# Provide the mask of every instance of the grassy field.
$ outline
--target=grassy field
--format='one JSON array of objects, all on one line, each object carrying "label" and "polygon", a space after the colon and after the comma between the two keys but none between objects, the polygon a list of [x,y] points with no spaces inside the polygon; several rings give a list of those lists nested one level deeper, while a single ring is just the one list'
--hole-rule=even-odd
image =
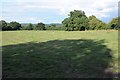
[{"label": "grassy field", "polygon": [[118,38],[118,31],[80,31],[82,32],[76,31],[69,31],[71,32],[63,31],[3,31],[2,34],[2,42],[1,46],[4,46],[2,47],[3,65],[3,77],[6,78],[57,78],[96,78],[115,77],[117,76],[118,66]]}]

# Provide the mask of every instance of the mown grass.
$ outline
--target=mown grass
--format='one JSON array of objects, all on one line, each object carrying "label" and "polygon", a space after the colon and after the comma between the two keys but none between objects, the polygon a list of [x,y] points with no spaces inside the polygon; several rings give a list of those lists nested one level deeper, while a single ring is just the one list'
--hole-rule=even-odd
[{"label": "mown grass", "polygon": [[116,77],[116,76],[118,69],[118,31],[81,31],[83,32],[76,31],[72,32],[71,30],[70,32],[64,31],[6,31],[2,32],[2,44],[0,44],[4,47],[2,48],[3,62],[3,76],[4,78],[8,77],[27,78],[86,78],[103,77],[101,78],[108,77]]}]

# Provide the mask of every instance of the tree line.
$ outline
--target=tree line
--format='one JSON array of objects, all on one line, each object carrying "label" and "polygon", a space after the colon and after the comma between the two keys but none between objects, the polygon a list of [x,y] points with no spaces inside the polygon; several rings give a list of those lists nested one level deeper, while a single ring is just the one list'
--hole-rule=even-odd
[{"label": "tree line", "polygon": [[49,25],[49,26],[44,24],[44,23],[41,22],[34,25],[31,23],[30,23],[26,25],[22,25],[19,23],[15,21],[13,21],[9,23],[5,22],[7,21],[1,20],[0,22],[0,26],[1,30],[5,31],[6,30],[62,30],[71,31],[75,31],[90,30],[100,30],[105,29],[103,30],[112,29],[118,30],[120,27],[120,23],[119,25],[118,20],[120,20],[120,17],[113,18],[107,25],[105,22],[104,22],[100,20],[94,15],[88,17],[86,16],[84,11],[78,10],[73,10],[75,11],[71,11],[68,15],[69,17],[64,19],[62,22],[63,25],[58,27],[54,24]]},{"label": "tree line", "polygon": [[28,24],[23,26],[19,23],[15,21],[10,22],[10,23],[5,22],[7,21],[1,20],[0,22],[0,26],[1,30],[5,31],[6,30],[47,30],[45,28],[45,24],[40,22],[41,23],[37,23],[36,25],[34,25],[31,23]]},{"label": "tree line", "polygon": [[118,22],[120,19],[120,17],[113,18],[107,25],[105,22],[103,22],[100,20],[94,15],[88,17],[86,16],[84,11],[78,10],[73,10],[75,11],[71,11],[68,16],[70,17],[64,19],[62,22],[64,25],[65,28],[66,26],[66,31],[77,31],[86,30],[84,29],[89,30],[100,30],[104,29],[105,30],[110,29],[114,29],[118,30],[120,28],[120,24]]},{"label": "tree line", "polygon": [[45,24],[41,22],[36,24],[28,23],[30,24],[21,24],[15,21],[13,21],[9,23],[5,22],[7,21],[1,20],[0,23],[0,29],[4,31],[13,30],[65,30],[65,27],[61,26],[62,25],[58,26],[56,24],[52,24],[46,25]]}]

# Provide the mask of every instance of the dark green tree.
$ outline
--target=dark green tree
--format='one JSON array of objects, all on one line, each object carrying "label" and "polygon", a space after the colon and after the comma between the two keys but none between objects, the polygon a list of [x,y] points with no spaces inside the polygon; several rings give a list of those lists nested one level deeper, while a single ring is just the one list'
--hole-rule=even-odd
[{"label": "dark green tree", "polygon": [[68,13],[68,16],[76,18],[79,17],[80,18],[84,16],[85,17],[86,17],[85,12],[80,10],[73,10],[75,11],[71,11],[69,15]]},{"label": "dark green tree", "polygon": [[66,30],[69,31],[81,30],[82,26],[83,27],[87,29],[88,25],[88,20],[87,16],[86,16],[84,11],[78,10],[73,10],[75,11],[71,11],[68,18],[65,18],[62,22],[64,26],[65,28],[66,26]]},{"label": "dark green tree", "polygon": [[21,24],[17,22],[12,22],[8,23],[7,27],[11,27],[13,31],[14,30],[20,30],[21,26]]},{"label": "dark green tree", "polygon": [[62,22],[62,23],[64,26],[62,27],[66,27],[66,31],[70,30],[69,29],[69,25],[68,27],[70,21],[69,18],[65,18]]},{"label": "dark green tree", "polygon": [[120,25],[118,21],[120,20],[120,17],[115,17],[117,18],[113,18],[108,24],[108,27],[111,29],[120,29]]},{"label": "dark green tree", "polygon": [[3,20],[1,20],[0,23],[0,30],[7,30],[7,22]]},{"label": "dark green tree", "polygon": [[45,24],[40,22],[40,23],[37,24],[34,28],[34,30],[46,30],[45,25]]}]

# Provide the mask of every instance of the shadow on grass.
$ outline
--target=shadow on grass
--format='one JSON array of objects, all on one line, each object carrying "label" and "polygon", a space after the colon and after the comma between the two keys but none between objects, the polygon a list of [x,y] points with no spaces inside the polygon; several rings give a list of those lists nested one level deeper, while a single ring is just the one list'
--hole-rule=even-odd
[{"label": "shadow on grass", "polygon": [[106,69],[110,67],[110,62],[112,62],[112,59],[111,50],[109,49],[104,45],[103,46],[104,40],[97,41],[82,39],[78,39],[80,40],[55,40],[41,43],[31,42],[15,45],[3,46],[3,78],[98,78],[113,77],[112,72],[105,72]]}]

